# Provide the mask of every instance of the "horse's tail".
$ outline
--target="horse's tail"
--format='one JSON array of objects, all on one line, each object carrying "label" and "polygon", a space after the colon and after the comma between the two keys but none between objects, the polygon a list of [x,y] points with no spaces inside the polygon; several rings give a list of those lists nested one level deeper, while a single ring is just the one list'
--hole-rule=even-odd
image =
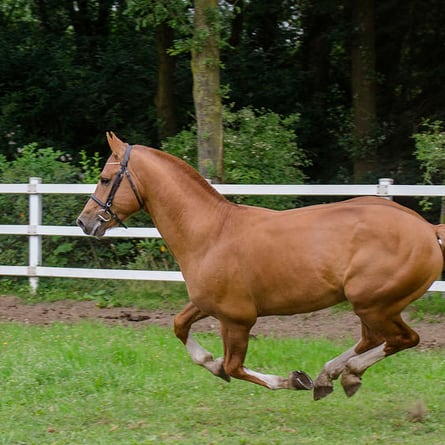
[{"label": "horse's tail", "polygon": [[435,226],[436,235],[437,239],[442,251],[444,262],[444,269],[445,267],[445,224],[440,224]]}]

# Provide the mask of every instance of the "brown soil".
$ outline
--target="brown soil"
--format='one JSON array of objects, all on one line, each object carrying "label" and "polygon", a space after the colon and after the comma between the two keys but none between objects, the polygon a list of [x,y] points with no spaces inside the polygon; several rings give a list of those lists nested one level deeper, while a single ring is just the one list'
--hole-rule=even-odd
[{"label": "brown soil", "polygon": [[[145,326],[153,324],[172,328],[175,313],[157,310],[153,311],[141,310],[133,308],[100,308],[92,301],[80,301],[67,300],[49,303],[26,304],[16,297],[8,296],[0,296],[0,321],[4,321],[43,325],[58,322],[76,322],[82,320],[97,320],[110,325]],[[331,340],[360,339],[360,325],[359,320],[352,312],[327,309],[314,313],[289,316],[273,316],[260,318],[252,330],[252,335],[257,335],[281,337],[326,338]],[[423,349],[445,347],[445,332],[443,328],[444,316],[429,316],[422,320],[411,320],[408,313],[404,317],[419,334],[421,338],[419,347]],[[219,322],[215,319],[210,317],[195,324],[192,330],[200,332],[219,332]]]}]

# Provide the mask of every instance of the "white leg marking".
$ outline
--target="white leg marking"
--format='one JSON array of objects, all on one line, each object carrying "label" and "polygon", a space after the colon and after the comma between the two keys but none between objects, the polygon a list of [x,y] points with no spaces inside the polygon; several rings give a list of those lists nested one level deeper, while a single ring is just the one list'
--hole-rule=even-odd
[{"label": "white leg marking", "polygon": [[359,375],[363,374],[365,370],[377,362],[381,360],[387,356],[384,351],[385,347],[385,343],[370,350],[349,359],[347,363],[347,367],[350,373],[354,374]]},{"label": "white leg marking", "polygon": [[350,359],[359,355],[355,351],[355,346],[354,346],[337,357],[327,362],[324,366],[322,373],[326,373],[331,380],[337,379]]},{"label": "white leg marking", "polygon": [[339,376],[344,370],[349,360],[358,355],[355,351],[355,346],[354,346],[337,357],[327,362],[317,377],[314,383],[314,399],[318,400],[325,397],[333,391],[333,385],[332,381],[338,378]]},{"label": "white leg marking", "polygon": [[288,389],[288,380],[278,376],[260,373],[249,369],[244,367],[244,371],[248,374],[259,379],[266,383],[267,387],[272,390],[283,389]]},{"label": "white leg marking", "polygon": [[214,360],[212,354],[206,350],[194,339],[192,335],[189,335],[186,342],[186,348],[194,362],[200,365],[203,365],[210,360]]},{"label": "white leg marking", "polygon": [[386,356],[384,351],[385,347],[385,344],[383,344],[352,358],[348,362],[342,374],[342,378],[341,383],[347,396],[350,397],[354,395],[361,386],[361,377],[366,370],[372,365]]},{"label": "white leg marking", "polygon": [[186,348],[194,362],[210,371],[213,374],[224,379],[224,380],[229,381],[230,377],[226,375],[223,366],[223,361],[224,361],[222,357],[215,360],[210,352],[205,349],[194,339],[192,335],[189,335],[186,342]]}]

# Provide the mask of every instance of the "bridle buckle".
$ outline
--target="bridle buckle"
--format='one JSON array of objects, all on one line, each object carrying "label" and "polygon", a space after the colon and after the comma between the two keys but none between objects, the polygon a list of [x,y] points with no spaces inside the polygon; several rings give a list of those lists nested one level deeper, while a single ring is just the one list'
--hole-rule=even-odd
[{"label": "bridle buckle", "polygon": [[99,212],[96,218],[102,222],[108,222],[112,219],[112,215],[110,213],[107,209],[104,209]]}]

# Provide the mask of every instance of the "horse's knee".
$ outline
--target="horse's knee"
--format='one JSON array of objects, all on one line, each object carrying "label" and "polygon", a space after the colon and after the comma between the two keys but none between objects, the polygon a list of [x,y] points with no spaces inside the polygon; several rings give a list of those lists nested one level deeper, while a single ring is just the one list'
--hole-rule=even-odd
[{"label": "horse's knee", "polygon": [[174,332],[177,337],[185,344],[187,340],[191,326],[197,321],[202,319],[208,316],[208,315],[204,313],[193,304],[189,303],[182,311],[175,316],[174,321]]},{"label": "horse's knee", "polygon": [[183,323],[183,322],[179,313],[174,319],[174,325],[173,327],[175,336],[179,339],[185,344],[186,343],[190,327]]}]

